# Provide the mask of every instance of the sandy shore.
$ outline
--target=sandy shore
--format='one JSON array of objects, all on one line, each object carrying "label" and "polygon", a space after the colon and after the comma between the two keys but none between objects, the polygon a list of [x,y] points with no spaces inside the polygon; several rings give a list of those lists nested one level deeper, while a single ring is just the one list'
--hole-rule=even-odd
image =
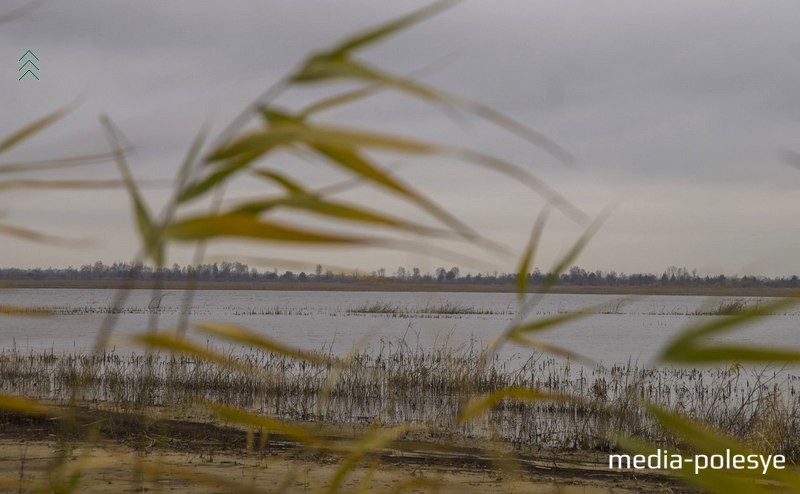
[{"label": "sandy shore", "polygon": [[[217,493],[226,492],[325,492],[344,462],[341,457],[310,450],[280,436],[271,435],[264,448],[252,447],[260,442],[239,428],[188,419],[143,419],[135,415],[85,410],[69,433],[53,419],[5,414],[0,421],[0,492],[27,492],[36,487],[48,492],[53,490],[57,481],[67,479],[79,472],[77,493],[125,492]],[[360,460],[355,468],[342,477],[339,492],[387,492],[494,493],[628,494],[694,492],[680,486],[674,479],[661,475],[611,471],[606,468],[607,455],[601,452],[545,452],[515,453],[514,458],[466,444],[456,445],[416,439],[403,439]],[[325,438],[346,442],[356,437],[357,431],[342,429],[326,429]],[[96,435],[89,443],[83,434]]]},{"label": "sandy shore", "polygon": [[[325,491],[341,462],[322,459],[225,452],[200,452],[165,450],[146,453],[116,444],[80,445],[70,451],[54,441],[6,440],[0,441],[0,476],[2,489],[17,492],[22,479],[23,492],[37,485],[44,487],[55,474],[47,470],[60,455],[67,454],[68,458],[57,473],[67,477],[73,471],[81,470],[79,493],[129,492],[217,493],[222,492],[306,492]],[[607,475],[600,465],[574,464],[567,468],[555,462],[551,467],[539,466],[540,472],[516,472],[512,474],[491,469],[437,465],[433,463],[382,462],[378,468],[370,468],[368,461],[345,476],[341,484],[341,492],[354,492],[367,485],[367,492],[388,492],[407,487],[408,492],[475,493],[534,493],[589,494],[612,493],[618,494],[682,492],[664,479],[633,478],[628,475]]]}]

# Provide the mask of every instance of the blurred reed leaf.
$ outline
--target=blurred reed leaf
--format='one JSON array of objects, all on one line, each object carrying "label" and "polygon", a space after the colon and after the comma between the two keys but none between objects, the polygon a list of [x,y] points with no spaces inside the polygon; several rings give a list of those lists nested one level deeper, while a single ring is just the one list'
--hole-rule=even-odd
[{"label": "blurred reed leaf", "polygon": [[[668,469],[689,485],[695,486],[710,494],[728,494],[732,493],[763,494],[775,493],[775,491],[768,488],[743,479],[737,473],[708,469],[704,470],[699,474],[694,473],[694,456],[676,451],[672,454],[681,454],[684,459],[688,459],[691,461],[684,461],[681,469]],[[625,451],[635,454],[647,456],[660,453],[657,445],[650,444],[632,437],[623,437],[617,439],[619,446]]]},{"label": "blurred reed leaf", "polygon": [[228,159],[250,152],[257,152],[262,154],[279,146],[300,143],[313,147],[317,145],[341,147],[346,149],[361,148],[411,154],[429,154],[442,152],[441,147],[415,139],[405,138],[395,135],[363,131],[330,125],[314,124],[272,109],[262,110],[269,125],[261,131],[254,131],[236,139],[221,149],[213,152],[207,159],[212,162]]},{"label": "blurred reed leaf", "polygon": [[26,140],[39,133],[43,130],[56,122],[68,114],[70,110],[69,108],[62,108],[51,113],[23,127],[4,139],[0,141],[0,153],[7,151]]},{"label": "blurred reed leaf", "polygon": [[709,344],[706,339],[711,336],[719,336],[739,328],[745,324],[753,322],[756,318],[769,315],[796,305],[800,300],[796,298],[785,298],[744,310],[732,315],[715,317],[709,321],[690,326],[681,331],[661,352],[659,359],[668,363],[714,363],[735,361],[740,363],[747,362],[800,362],[800,349],[795,349],[727,344]]},{"label": "blurred reed leaf", "polygon": [[544,228],[545,224],[550,212],[550,208],[545,208],[537,217],[528,242],[522,254],[517,272],[517,290],[518,300],[521,305],[524,301],[527,291],[529,282],[528,277]]},{"label": "blurred reed leaf", "polygon": [[112,153],[105,153],[103,154],[96,154],[58,159],[18,162],[0,164],[0,174],[20,173],[73,167],[89,165],[107,162],[113,160],[116,156]]},{"label": "blurred reed leaf", "polygon": [[550,270],[544,284],[543,291],[557,283],[559,276],[569,268],[575,261],[585,248],[604,222],[609,213],[609,209],[607,209],[599,215],[593,220],[565,254],[560,258]]},{"label": "blurred reed leaf", "polygon": [[335,452],[342,451],[339,447],[320,438],[318,429],[308,427],[279,420],[260,414],[251,413],[238,408],[214,403],[205,404],[221,419],[238,424],[265,430],[269,432],[283,435],[304,445],[324,451]]},{"label": "blurred reed leaf", "polygon": [[385,447],[397,439],[400,435],[419,428],[406,424],[385,428],[375,423],[367,432],[363,434],[353,446],[351,452],[343,461],[332,477],[326,492],[332,494],[339,492],[342,483],[346,475],[353,470],[362,459],[367,456],[380,449]]},{"label": "blurred reed leaf", "polygon": [[326,55],[331,57],[344,56],[351,52],[377,42],[398,32],[404,29],[427,19],[457,4],[458,0],[446,0],[436,2],[430,5],[373,28],[369,29],[362,33],[349,37],[338,44],[328,51]]},{"label": "blurred reed leaf", "polygon": [[233,176],[241,170],[247,167],[260,156],[258,153],[248,153],[228,162],[224,165],[215,169],[204,177],[188,182],[178,195],[176,200],[179,205],[186,203],[199,198],[214,188],[225,183],[225,180]]},{"label": "blurred reed leaf", "polygon": [[0,224],[0,233],[7,236],[16,237],[25,240],[42,243],[47,243],[59,245],[86,246],[86,241],[64,238],[48,234],[24,227],[6,224]]},{"label": "blurred reed leaf", "polygon": [[295,359],[308,361],[323,365],[334,365],[336,361],[317,352],[311,352],[286,345],[266,336],[256,333],[248,328],[235,324],[204,322],[194,324],[198,330],[206,334],[221,338],[253,348],[258,348],[263,350]]},{"label": "blurred reed leaf", "polygon": [[[531,142],[563,163],[571,164],[576,161],[569,152],[546,136],[487,106],[452,95],[444,91],[423,85],[413,80],[391,74],[352,59],[347,51],[342,51],[335,46],[331,51],[318,53],[308,58],[290,78],[292,83],[312,83],[327,82],[345,79],[388,86],[418,98],[446,106],[459,107]],[[409,27],[427,16],[421,16],[402,24],[397,28]],[[352,100],[358,99],[362,95],[355,95]]]},{"label": "blurred reed leaf", "polygon": [[18,307],[14,306],[0,305],[0,314],[4,315],[25,316],[49,316],[53,314],[53,310],[42,307]]},{"label": "blurred reed leaf", "polygon": [[0,409],[10,411],[35,415],[44,415],[56,417],[62,415],[59,411],[51,407],[45,405],[37,401],[14,395],[0,393]]},{"label": "blurred reed leaf", "polygon": [[375,243],[375,238],[342,235],[302,229],[258,218],[251,215],[238,213],[200,216],[177,220],[163,229],[162,234],[165,239],[192,241],[223,237],[266,241],[317,244],[364,245]]},{"label": "blurred reed leaf", "polygon": [[523,401],[567,401],[571,399],[568,395],[540,391],[528,388],[509,387],[495,391],[471,402],[459,412],[458,417],[459,423],[467,423],[489,412],[494,407],[506,400]]},{"label": "blurred reed leaf", "polygon": [[343,202],[325,199],[313,194],[302,192],[287,196],[268,199],[262,199],[242,203],[231,209],[230,214],[244,214],[257,215],[273,209],[284,208],[308,212],[320,216],[359,223],[389,227],[398,230],[402,230],[421,235],[444,235],[446,232],[416,224],[359,206],[347,204]]},{"label": "blurred reed leaf", "polygon": [[114,150],[117,164],[133,206],[137,226],[142,239],[147,257],[152,257],[158,266],[163,265],[163,244],[155,229],[154,221],[140,193],[136,182],[131,173],[120,144],[121,134],[109,117],[102,115],[101,121],[107,133],[108,139]]},{"label": "blurred reed leaf", "polygon": [[240,362],[235,358],[207,348],[193,342],[179,335],[168,333],[147,333],[132,336],[133,341],[137,342],[147,347],[155,349],[160,349],[175,353],[180,353],[194,356],[202,360],[219,364],[227,367],[234,368],[247,372],[252,372],[252,368]]},{"label": "blurred reed leaf", "polygon": [[155,461],[141,461],[137,466],[141,473],[157,479],[165,475],[173,476],[177,477],[194,486],[205,486],[211,489],[211,492],[225,492],[241,494],[246,494],[250,493],[255,494],[264,492],[262,486],[253,485],[252,482],[238,482],[222,475],[206,472],[194,467],[187,467],[171,464],[167,466]]},{"label": "blurred reed leaf", "polygon": [[[765,475],[761,469],[757,471],[741,470],[715,470],[710,468],[703,470],[701,475],[696,473],[694,462],[685,462],[684,469],[676,471],[685,481],[712,492],[723,494],[734,492],[745,492],[757,494],[775,492],[790,492],[800,490],[800,476],[790,469],[779,470],[771,468]],[[743,455],[760,454],[737,440],[716,432],[709,426],[682,416],[679,412],[669,410],[651,403],[646,403],[647,411],[665,428],[675,434],[695,452],[708,455],[725,454],[729,450],[731,455]],[[632,438],[621,438],[620,443],[624,448],[642,454],[653,454],[658,447]],[[778,485],[770,485],[769,481],[776,482]]]},{"label": "blurred reed leaf", "polygon": [[384,83],[372,83],[356,89],[331,96],[323,98],[310,104],[297,113],[297,117],[306,120],[313,115],[327,110],[359,101],[379,92],[387,87]]},{"label": "blurred reed leaf", "polygon": [[540,352],[552,354],[568,360],[577,360],[589,365],[595,365],[595,362],[589,358],[567,348],[523,335],[518,334],[510,337],[506,340],[519,346]]},{"label": "blurred reed leaf", "polygon": [[0,191],[16,189],[101,189],[116,188],[122,186],[123,182],[116,180],[49,180],[25,179],[23,180],[9,180],[0,182]]}]

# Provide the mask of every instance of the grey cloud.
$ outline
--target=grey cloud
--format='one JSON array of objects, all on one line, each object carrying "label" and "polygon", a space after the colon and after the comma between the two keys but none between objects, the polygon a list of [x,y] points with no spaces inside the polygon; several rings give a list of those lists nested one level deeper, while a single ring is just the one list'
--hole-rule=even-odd
[{"label": "grey cloud", "polygon": [[[743,191],[756,181],[760,187],[753,197],[768,198],[772,189],[790,193],[798,182],[777,155],[781,149],[800,149],[796,140],[800,111],[795,93],[800,85],[800,39],[795,36],[800,4],[784,1],[733,4],[729,2],[568,2],[519,0],[467,1],[363,54],[368,60],[404,73],[431,66],[420,78],[498,109],[560,141],[582,160],[577,173],[556,168],[553,159],[480,121],[469,119],[463,128],[443,114],[391,93],[330,116],[358,124],[478,147],[535,170],[577,203],[593,209],[629,185],[643,192],[633,200],[636,209],[684,219],[688,211],[653,192],[666,185],[693,189],[693,206],[704,204],[698,188],[720,201],[737,201],[719,187],[734,187]],[[427,3],[399,2],[298,0],[262,1],[139,0],[135,2],[66,0],[46,2],[31,14],[0,27],[0,52],[3,62],[1,133],[70,101],[86,90],[87,98],[69,119],[12,156],[30,158],[107,149],[96,115],[108,112],[137,146],[132,160],[141,178],[169,178],[196,130],[210,117],[218,129],[255,96],[289,70],[301,57],[350,33]],[[436,164],[422,161],[399,171],[426,180],[424,187],[489,230],[499,225],[491,219],[492,199],[466,203],[463,191],[503,193],[502,179],[488,184],[490,174],[468,172],[451,182],[461,189],[429,182],[446,181],[463,168],[426,169]],[[613,228],[619,237],[637,238],[652,247],[654,271],[668,264],[692,264],[692,260],[669,260],[645,237],[660,238],[655,231],[640,231],[642,219],[623,210]],[[30,46],[43,56],[41,85],[19,84],[13,77],[15,59]],[[498,203],[498,213],[504,217],[502,238],[512,243],[525,236],[531,214],[507,213]],[[751,241],[730,245],[735,232],[719,236],[733,252],[725,258],[731,272],[751,254],[756,259],[764,253]],[[735,214],[721,204],[714,219],[697,212],[697,229],[735,223]],[[599,267],[614,268],[614,252],[622,265],[633,257],[600,241]],[[787,218],[760,209],[748,220],[776,230]],[[709,259],[707,245],[693,247],[689,241],[673,251],[686,258]],[[291,106],[320,91],[289,93],[282,101]],[[127,205],[122,194],[112,209],[127,222]],[[23,249],[15,250],[14,262],[29,262]],[[522,223],[518,235],[507,225],[519,217]],[[98,225],[115,223],[111,213],[98,220]],[[314,168],[298,173],[314,181]],[[78,210],[86,212],[92,204],[80,201]],[[117,258],[100,249],[96,257]],[[37,208],[37,216],[46,215],[47,205]],[[111,166],[96,173],[114,175]],[[569,239],[566,226],[557,238]]]}]

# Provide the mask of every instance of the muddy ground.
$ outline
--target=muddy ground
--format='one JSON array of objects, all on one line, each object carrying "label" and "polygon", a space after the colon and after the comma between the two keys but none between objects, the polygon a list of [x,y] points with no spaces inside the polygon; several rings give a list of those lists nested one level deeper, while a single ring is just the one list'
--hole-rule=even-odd
[{"label": "muddy ground", "polygon": [[[342,457],[309,449],[275,433],[263,439],[240,428],[208,421],[200,417],[165,418],[99,410],[81,409],[74,419],[29,416],[11,413],[0,414],[0,489],[4,492],[27,492],[38,487],[45,491],[57,490],[61,481],[72,478],[78,483],[75,492],[167,492],[171,493],[274,492],[326,492],[343,463]],[[496,493],[628,494],[639,493],[694,493],[666,475],[608,470],[606,452],[534,451],[510,452],[430,439],[404,437],[358,462],[356,468],[340,478],[340,492],[387,492]],[[319,437],[334,443],[347,444],[364,431],[344,428],[319,428]]]}]

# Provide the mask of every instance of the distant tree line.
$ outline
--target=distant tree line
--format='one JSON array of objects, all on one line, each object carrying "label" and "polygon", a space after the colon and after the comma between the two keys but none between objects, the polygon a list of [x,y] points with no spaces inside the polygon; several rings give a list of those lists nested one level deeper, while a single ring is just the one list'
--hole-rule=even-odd
[{"label": "distant tree line", "polygon": [[[319,265],[310,273],[276,269],[262,271],[241,262],[206,263],[195,266],[182,266],[175,264],[168,268],[156,269],[150,266],[116,262],[109,265],[99,261],[79,267],[23,269],[17,268],[0,268],[0,280],[127,280],[133,275],[142,280],[190,281],[263,282],[284,282],[301,283],[310,281],[336,283],[367,282],[478,284],[513,284],[517,282],[517,273],[469,273],[462,275],[459,267],[440,267],[431,272],[423,272],[417,267],[408,268],[400,266],[391,274],[384,268],[369,272],[335,273]],[[589,271],[578,266],[573,266],[555,278],[555,284],[566,286],[618,286],[651,287],[666,286],[689,287],[755,287],[800,288],[800,279],[796,276],[771,278],[763,276],[699,276],[695,270],[672,266],[659,275],[643,273],[630,274],[599,270]],[[534,286],[544,284],[555,277],[537,269],[527,275],[529,284]]]}]

